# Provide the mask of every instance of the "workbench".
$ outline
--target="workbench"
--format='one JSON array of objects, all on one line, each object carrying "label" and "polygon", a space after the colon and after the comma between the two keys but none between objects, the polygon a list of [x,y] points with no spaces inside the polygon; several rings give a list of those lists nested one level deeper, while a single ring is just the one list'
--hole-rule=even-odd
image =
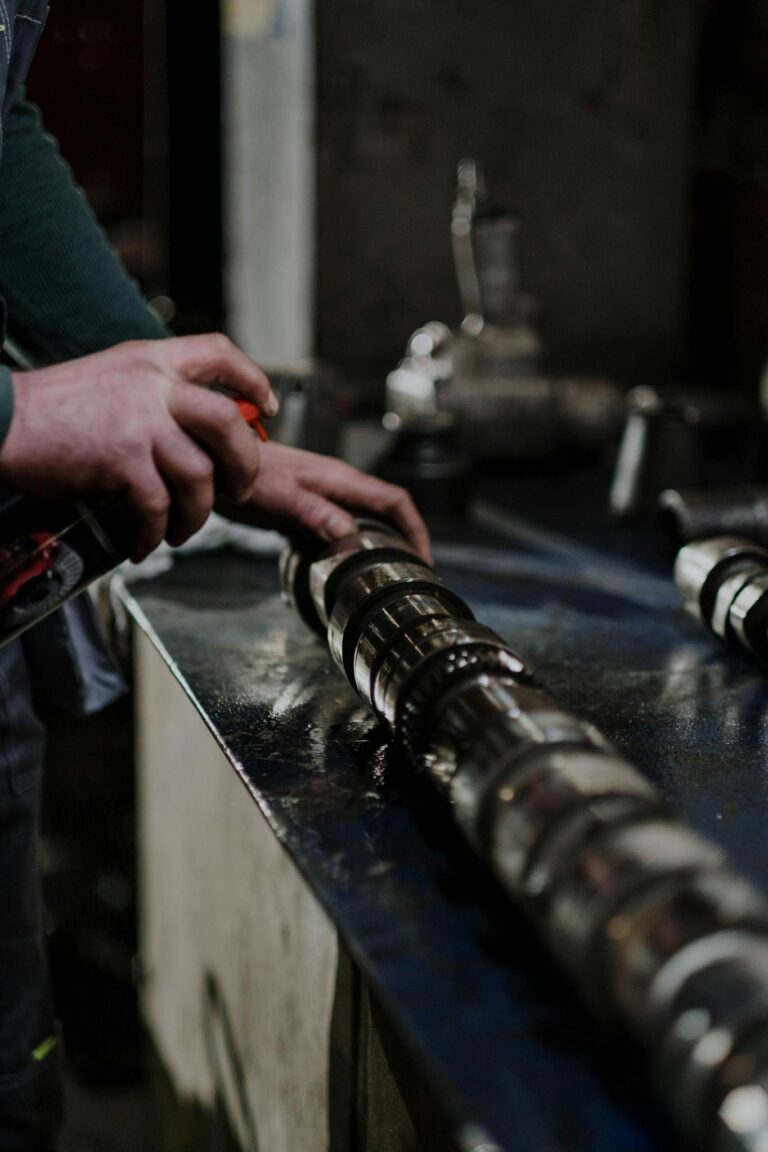
[{"label": "workbench", "polygon": [[[165,1070],[180,1098],[225,1113],[243,1148],[319,1152],[662,1152],[682,1146],[657,1106],[645,1064],[627,1039],[596,1026],[521,917],[459,837],[441,803],[398,755],[331,662],[325,647],[280,600],[276,560],[220,554],[179,561],[171,572],[121,594],[135,624],[142,847],[145,1015]],[[469,521],[443,524],[437,537],[436,566],[448,583],[525,658],[551,694],[572,711],[595,722],[657,786],[677,815],[726,849],[732,863],[764,890],[768,889],[766,681],[741,656],[723,648],[681,609],[667,560],[648,534],[610,527],[594,483],[555,473],[538,481],[490,482]],[[575,505],[594,510],[574,520]]]}]

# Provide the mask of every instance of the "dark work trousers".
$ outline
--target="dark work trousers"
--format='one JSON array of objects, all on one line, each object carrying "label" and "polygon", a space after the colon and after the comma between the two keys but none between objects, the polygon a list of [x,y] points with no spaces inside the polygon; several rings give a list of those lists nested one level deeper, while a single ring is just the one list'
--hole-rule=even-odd
[{"label": "dark work trousers", "polygon": [[44,730],[33,708],[27,665],[21,643],[14,642],[0,649],[0,1152],[48,1152],[54,1148],[62,1114],[58,1045],[47,970],[40,882],[38,836]]}]

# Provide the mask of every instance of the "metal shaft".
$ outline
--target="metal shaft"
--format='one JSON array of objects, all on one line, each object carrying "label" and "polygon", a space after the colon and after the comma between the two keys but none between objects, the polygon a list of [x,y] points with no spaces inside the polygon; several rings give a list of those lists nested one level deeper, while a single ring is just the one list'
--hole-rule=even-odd
[{"label": "metal shaft", "polygon": [[469,609],[391,528],[366,522],[355,535],[322,550],[288,549],[281,562],[284,594],[311,627],[325,632],[335,663],[437,789],[449,797],[457,824],[514,900],[522,906],[596,1014],[626,1028],[645,1045],[662,1096],[695,1147],[716,1151],[768,1149],[768,907],[745,881],[730,870],[719,850],[673,819],[652,787],[592,725],[561,709],[530,677],[523,662],[495,632],[475,621]]},{"label": "metal shaft", "polygon": [[659,503],[664,523],[670,536],[678,547],[690,541],[726,535],[744,536],[761,545],[768,545],[768,489],[764,487],[744,486],[711,490],[701,489],[668,489],[660,494]]},{"label": "metal shaft", "polygon": [[721,639],[741,648],[763,665],[768,664],[768,551],[746,539],[732,536],[719,536],[690,543],[680,550],[675,564],[675,578],[687,608]]}]

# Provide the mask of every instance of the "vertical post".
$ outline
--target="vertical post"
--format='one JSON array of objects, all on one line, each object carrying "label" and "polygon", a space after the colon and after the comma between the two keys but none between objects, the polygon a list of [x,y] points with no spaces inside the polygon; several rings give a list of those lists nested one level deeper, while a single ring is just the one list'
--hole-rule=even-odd
[{"label": "vertical post", "polygon": [[226,293],[230,332],[241,347],[263,363],[278,364],[307,356],[313,352],[313,313],[315,168],[314,125],[315,114],[313,0],[226,0],[223,6],[223,67]]}]

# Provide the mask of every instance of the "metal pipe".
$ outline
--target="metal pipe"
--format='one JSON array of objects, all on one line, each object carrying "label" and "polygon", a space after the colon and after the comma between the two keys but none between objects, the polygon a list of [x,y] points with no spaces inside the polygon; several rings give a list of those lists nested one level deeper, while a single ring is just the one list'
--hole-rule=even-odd
[{"label": "metal pipe", "polygon": [[[524,909],[550,948],[597,1014],[625,1027],[645,1045],[663,1097],[689,1138],[714,1152],[768,1148],[768,907],[748,883],[729,869],[720,851],[672,818],[654,789],[594,726],[565,711],[533,682],[523,662],[497,634],[474,620],[469,610],[389,527],[364,524],[357,536],[311,554],[290,547],[281,564],[284,594],[314,628],[323,620],[335,662],[420,770],[449,798],[458,826],[513,899]],[[692,594],[706,586],[706,620],[715,609],[721,576],[749,575],[760,556],[733,543],[691,555],[681,568],[682,583]]]}]

